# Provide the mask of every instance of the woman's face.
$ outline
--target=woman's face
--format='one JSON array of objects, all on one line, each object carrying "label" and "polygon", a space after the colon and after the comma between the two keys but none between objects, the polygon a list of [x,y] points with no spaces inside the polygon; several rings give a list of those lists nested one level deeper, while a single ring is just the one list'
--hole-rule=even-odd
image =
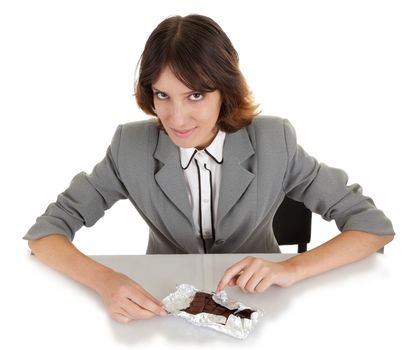
[{"label": "woman's face", "polygon": [[203,149],[210,144],[216,135],[218,130],[216,126],[221,106],[221,93],[217,90],[210,92],[203,92],[191,90],[176,78],[168,66],[161,73],[158,79],[152,85],[154,100],[155,111],[163,126],[172,141],[179,147],[188,148],[194,147],[198,149]]}]

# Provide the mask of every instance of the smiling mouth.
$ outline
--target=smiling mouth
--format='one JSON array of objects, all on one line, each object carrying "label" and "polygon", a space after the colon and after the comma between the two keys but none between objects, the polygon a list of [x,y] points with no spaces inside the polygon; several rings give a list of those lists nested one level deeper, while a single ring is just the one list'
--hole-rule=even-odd
[{"label": "smiling mouth", "polygon": [[182,137],[186,137],[191,135],[196,128],[195,126],[194,128],[183,130],[172,129],[172,130],[177,136]]}]

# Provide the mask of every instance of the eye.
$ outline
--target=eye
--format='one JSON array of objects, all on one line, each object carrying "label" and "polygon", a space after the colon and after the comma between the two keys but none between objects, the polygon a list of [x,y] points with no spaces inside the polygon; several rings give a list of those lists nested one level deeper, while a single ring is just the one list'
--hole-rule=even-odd
[{"label": "eye", "polygon": [[168,99],[168,97],[165,93],[158,91],[153,94],[160,100],[164,100]]},{"label": "eye", "polygon": [[204,98],[204,94],[203,94],[199,92],[194,92],[193,94],[189,95],[189,99],[193,101],[199,101],[203,99]]}]

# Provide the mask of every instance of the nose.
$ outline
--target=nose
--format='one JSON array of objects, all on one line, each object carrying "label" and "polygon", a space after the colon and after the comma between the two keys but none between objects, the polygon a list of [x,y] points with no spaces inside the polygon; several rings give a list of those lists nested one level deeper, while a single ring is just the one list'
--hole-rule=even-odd
[{"label": "nose", "polygon": [[184,107],[182,103],[174,103],[170,115],[173,127],[175,128],[182,129],[182,127],[187,126],[188,126],[188,122],[189,116],[187,108]]}]

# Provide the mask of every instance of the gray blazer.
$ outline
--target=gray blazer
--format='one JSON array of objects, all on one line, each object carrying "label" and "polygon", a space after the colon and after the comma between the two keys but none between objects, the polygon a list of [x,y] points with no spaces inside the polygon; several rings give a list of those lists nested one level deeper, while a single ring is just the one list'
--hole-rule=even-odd
[{"label": "gray blazer", "polygon": [[[288,121],[277,117],[257,117],[251,125],[234,133],[227,133],[224,146],[224,157],[217,218],[215,225],[215,240],[207,242],[208,253],[264,253],[279,252],[272,226],[273,217],[285,195],[303,203],[312,211],[319,214],[326,220],[334,219],[340,231],[359,230],[381,235],[394,233],[392,225],[383,212],[377,209],[371,199],[363,195],[359,184],[347,185],[348,177],[344,171],[319,163],[305,152],[297,143],[294,129]],[[116,201],[127,198],[131,201],[150,228],[147,253],[198,253],[200,243],[195,234],[191,207],[189,203],[184,175],[180,163],[179,149],[164,132],[159,130],[154,119],[120,125],[117,129],[104,159],[95,166],[91,174],[82,172],[74,177],[68,189],[58,195],[56,203],[51,203],[23,238],[36,239],[54,233],[60,233],[72,240],[76,232],[84,225],[89,227],[95,224]]]}]

